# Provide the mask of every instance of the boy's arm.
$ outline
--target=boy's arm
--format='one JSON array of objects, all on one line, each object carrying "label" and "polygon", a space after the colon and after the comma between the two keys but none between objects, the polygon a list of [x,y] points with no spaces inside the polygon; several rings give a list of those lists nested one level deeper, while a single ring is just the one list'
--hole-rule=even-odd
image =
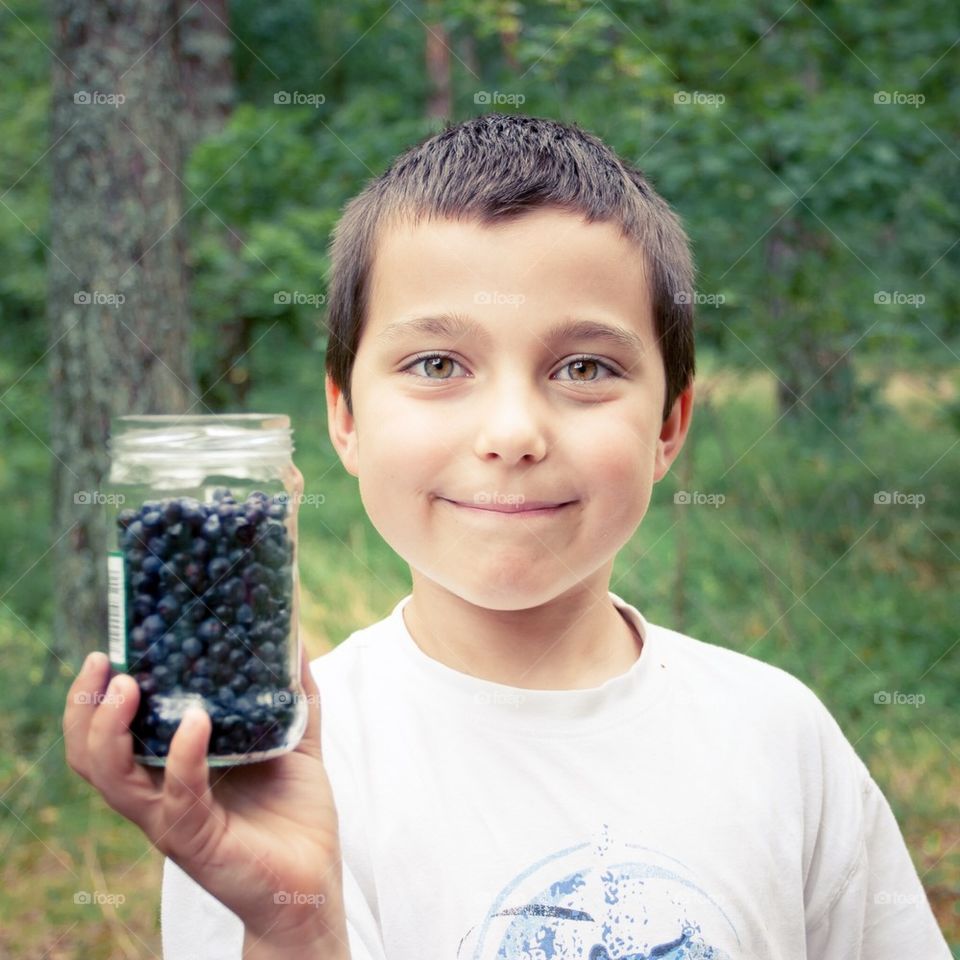
[{"label": "boy's arm", "polygon": [[951,954],[931,908],[900,829],[888,801],[826,707],[818,699],[816,710],[819,729],[820,805],[816,818],[816,840],[806,880],[807,923],[806,928],[807,956],[814,960],[903,960],[906,956],[933,960],[951,960]]},{"label": "boy's arm", "polygon": [[286,946],[254,941],[247,935],[241,920],[168,858],[164,860],[161,903],[161,928],[163,960],[270,960],[274,957],[302,957],[316,960],[386,960],[376,919],[347,862],[343,861],[343,885],[347,926],[347,940],[309,948],[299,943],[296,953]]}]

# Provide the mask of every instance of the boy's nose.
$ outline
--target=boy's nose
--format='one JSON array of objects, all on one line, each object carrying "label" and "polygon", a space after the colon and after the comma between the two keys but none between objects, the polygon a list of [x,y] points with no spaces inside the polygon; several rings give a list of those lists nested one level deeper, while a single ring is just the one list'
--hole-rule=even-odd
[{"label": "boy's nose", "polygon": [[489,395],[477,400],[479,424],[475,444],[475,453],[484,460],[495,454],[507,464],[522,462],[525,458],[532,463],[541,460],[547,452],[550,426],[545,401],[531,385],[518,382],[519,377],[510,382],[503,378],[496,384],[490,384]]}]

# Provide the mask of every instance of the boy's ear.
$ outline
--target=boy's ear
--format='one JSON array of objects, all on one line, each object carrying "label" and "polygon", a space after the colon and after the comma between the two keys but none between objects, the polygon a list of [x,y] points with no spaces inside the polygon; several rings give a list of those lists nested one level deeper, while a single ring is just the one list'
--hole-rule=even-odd
[{"label": "boy's ear", "polygon": [[348,472],[356,478],[359,474],[358,465],[357,436],[354,418],[348,409],[347,404],[342,391],[327,373],[325,382],[328,428],[330,439],[341,461]]},{"label": "boy's ear", "polygon": [[654,482],[660,481],[667,473],[672,463],[678,455],[686,438],[691,421],[694,398],[694,385],[692,380],[690,385],[678,396],[669,415],[663,423],[657,445],[654,478]]}]

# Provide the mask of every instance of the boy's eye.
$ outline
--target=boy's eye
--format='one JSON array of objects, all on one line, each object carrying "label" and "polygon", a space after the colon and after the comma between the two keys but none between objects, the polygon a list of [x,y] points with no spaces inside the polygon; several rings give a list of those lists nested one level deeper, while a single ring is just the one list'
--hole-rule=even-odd
[{"label": "boy's eye", "polygon": [[[613,377],[622,376],[609,365],[596,358],[588,356],[580,356],[566,362],[560,369],[565,370],[570,369],[572,375],[568,378],[560,378],[572,382],[589,383],[608,378],[599,375],[599,370],[604,370]],[[447,380],[452,377],[443,375],[447,364],[461,365],[451,355],[440,353],[422,354],[402,370],[417,376],[414,372],[418,367],[428,372],[424,375],[425,379]],[[597,375],[590,376],[596,367]]]}]

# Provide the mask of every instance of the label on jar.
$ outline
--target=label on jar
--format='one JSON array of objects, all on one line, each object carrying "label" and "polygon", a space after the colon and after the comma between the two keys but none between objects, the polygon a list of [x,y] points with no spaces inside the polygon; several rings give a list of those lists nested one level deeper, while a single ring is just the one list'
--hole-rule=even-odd
[{"label": "label on jar", "polygon": [[108,601],[109,659],[114,666],[121,670],[126,670],[126,633],[125,582],[124,559],[122,552],[117,551],[108,553]]}]

